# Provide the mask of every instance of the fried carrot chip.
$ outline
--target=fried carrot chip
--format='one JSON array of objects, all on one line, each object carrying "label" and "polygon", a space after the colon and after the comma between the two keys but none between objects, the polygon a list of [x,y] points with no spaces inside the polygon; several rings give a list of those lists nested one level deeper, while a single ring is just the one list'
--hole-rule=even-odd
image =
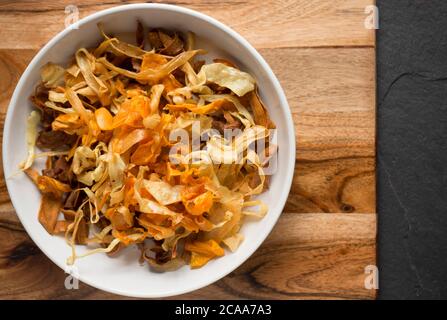
[{"label": "fried carrot chip", "polygon": [[38,215],[38,219],[41,224],[46,230],[50,234],[54,234],[55,229],[57,220],[60,210],[62,206],[62,202],[60,198],[56,198],[49,194],[43,194],[41,204]]},{"label": "fried carrot chip", "polygon": [[210,260],[216,257],[223,256],[225,253],[223,248],[221,248],[217,242],[213,240],[206,241],[201,241],[187,242],[185,245],[185,250],[190,251],[192,255],[191,254],[191,259],[190,264],[192,268],[197,268],[201,267],[205,264]]},{"label": "fried carrot chip", "polygon": [[275,128],[274,124],[269,117],[268,113],[266,109],[260,99],[257,93],[258,92],[251,92],[250,95],[250,104],[253,112],[254,118],[255,123],[257,124],[265,127],[271,129]]}]

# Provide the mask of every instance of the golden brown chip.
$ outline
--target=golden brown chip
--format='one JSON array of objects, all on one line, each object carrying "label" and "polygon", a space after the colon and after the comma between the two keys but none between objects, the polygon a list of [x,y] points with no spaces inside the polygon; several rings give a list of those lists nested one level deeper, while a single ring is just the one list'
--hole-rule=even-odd
[{"label": "golden brown chip", "polygon": [[56,224],[59,213],[62,206],[61,200],[56,198],[49,194],[43,194],[38,216],[38,220],[47,231],[49,234],[54,234]]}]

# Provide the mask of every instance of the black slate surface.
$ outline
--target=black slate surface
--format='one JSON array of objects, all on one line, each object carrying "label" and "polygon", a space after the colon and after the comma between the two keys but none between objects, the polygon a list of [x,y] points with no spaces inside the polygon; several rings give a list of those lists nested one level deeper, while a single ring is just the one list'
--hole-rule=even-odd
[{"label": "black slate surface", "polygon": [[380,19],[377,42],[378,116],[377,122],[378,208],[379,218],[378,257],[380,280],[379,299],[447,299],[447,73],[447,1],[411,0],[378,0]]}]

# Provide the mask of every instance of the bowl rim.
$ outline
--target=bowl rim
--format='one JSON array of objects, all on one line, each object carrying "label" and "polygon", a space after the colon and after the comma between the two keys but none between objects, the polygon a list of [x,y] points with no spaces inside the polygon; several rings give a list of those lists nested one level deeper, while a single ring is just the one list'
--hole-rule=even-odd
[{"label": "bowl rim", "polygon": [[[82,282],[95,288],[111,293],[123,296],[139,298],[159,298],[179,295],[194,291],[209,285],[223,278],[246,262],[266,239],[279,219],[289,194],[294,174],[296,150],[295,132],[290,108],[283,90],[277,78],[268,64],[260,54],[245,38],[228,26],[217,20],[203,13],[184,7],[168,4],[139,3],[122,5],[98,11],[84,18],[62,30],[41,48],[28,65],[18,81],[7,110],[3,132],[2,160],[4,168],[9,167],[6,152],[9,147],[8,138],[11,130],[13,109],[17,106],[18,95],[30,73],[35,68],[38,61],[58,42],[73,30],[73,26],[81,26],[91,21],[114,13],[140,9],[158,9],[175,12],[197,18],[215,26],[242,45],[259,63],[266,72],[278,95],[281,109],[285,109],[286,130],[290,142],[288,146],[289,157],[284,179],[284,191],[279,197],[277,202],[281,208],[272,222],[267,228],[267,233],[243,253],[238,264],[224,272],[208,277],[206,281],[201,282],[180,290],[171,290],[161,294],[145,294],[135,293],[96,284],[80,275],[76,277]],[[22,223],[28,235],[47,257],[65,272],[65,265],[58,263],[27,227]],[[14,208],[16,208],[17,198],[10,192],[9,179],[5,178],[8,193]],[[20,221],[25,218],[22,214],[15,210]]]}]

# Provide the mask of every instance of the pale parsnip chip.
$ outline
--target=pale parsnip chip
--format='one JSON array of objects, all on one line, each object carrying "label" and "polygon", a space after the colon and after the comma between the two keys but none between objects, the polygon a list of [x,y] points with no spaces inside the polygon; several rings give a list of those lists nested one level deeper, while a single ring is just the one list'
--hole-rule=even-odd
[{"label": "pale parsnip chip", "polygon": [[184,187],[180,185],[172,186],[168,183],[163,181],[158,181],[144,180],[143,185],[160,204],[165,205],[169,205],[181,201],[181,192]]},{"label": "pale parsnip chip", "polygon": [[62,86],[64,83],[64,79],[65,69],[58,65],[53,63],[49,62],[41,68],[41,79],[46,88],[53,88],[58,86]]},{"label": "pale parsnip chip", "polygon": [[64,93],[57,92],[52,90],[50,90],[49,93],[49,100],[53,102],[64,103],[68,101]]},{"label": "pale parsnip chip", "polygon": [[244,240],[244,236],[242,234],[238,233],[236,233],[236,234],[223,240],[223,243],[233,252],[235,252],[243,241]]},{"label": "pale parsnip chip", "polygon": [[41,120],[40,114],[36,111],[32,111],[27,120],[27,126],[26,137],[28,153],[27,159],[21,164],[21,170],[25,170],[31,167],[34,161],[35,157],[35,148],[36,142],[38,135],[38,127]]},{"label": "pale parsnip chip", "polygon": [[125,175],[124,177],[124,173],[126,168],[126,164],[123,160],[120,155],[116,153],[112,153],[107,160],[108,170],[108,172],[110,180],[112,187],[113,190],[117,190],[121,188],[123,186]]},{"label": "pale parsnip chip", "polygon": [[221,63],[215,63],[202,66],[199,76],[202,72],[205,76],[207,81],[215,83],[220,86],[228,88],[239,96],[243,96],[247,93],[255,89],[255,80],[251,75],[247,73]]}]

